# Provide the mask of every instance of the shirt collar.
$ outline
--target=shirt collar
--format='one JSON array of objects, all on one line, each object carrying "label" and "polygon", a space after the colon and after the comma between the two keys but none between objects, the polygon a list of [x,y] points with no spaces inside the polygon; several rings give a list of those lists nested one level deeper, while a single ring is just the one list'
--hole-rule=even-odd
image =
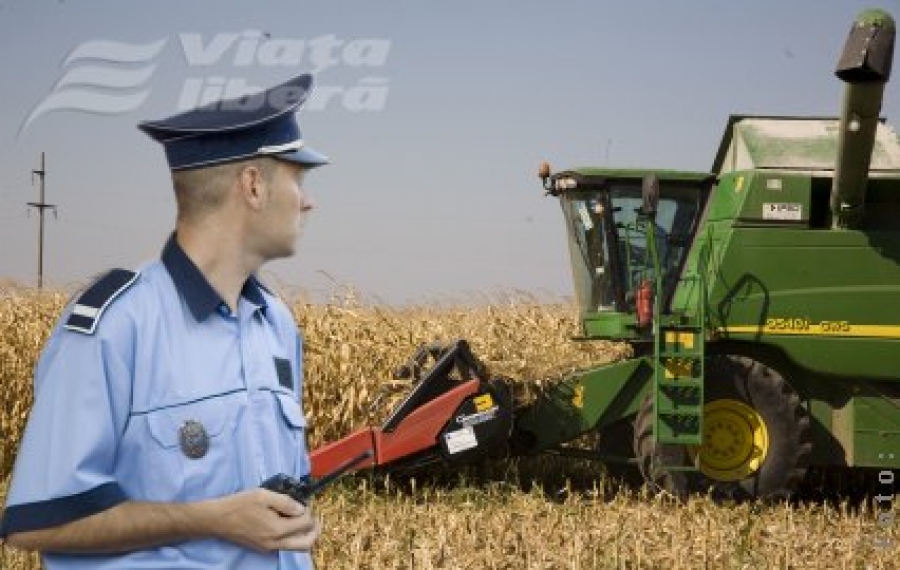
[{"label": "shirt collar", "polygon": [[[223,299],[212,287],[199,269],[187,255],[177,242],[174,232],[164,247],[161,258],[177,289],[184,298],[194,318],[200,323],[224,304]],[[243,297],[263,309],[267,306],[261,287],[256,277],[251,275],[244,284],[241,293]]]}]

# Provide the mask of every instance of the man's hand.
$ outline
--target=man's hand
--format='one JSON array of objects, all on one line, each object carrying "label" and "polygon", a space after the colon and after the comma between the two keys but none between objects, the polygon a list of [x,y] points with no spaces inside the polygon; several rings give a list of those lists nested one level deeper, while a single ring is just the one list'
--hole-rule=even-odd
[{"label": "man's hand", "polygon": [[208,502],[212,534],[217,537],[259,551],[287,550],[298,551],[307,551],[313,546],[321,531],[320,522],[313,516],[311,508],[300,503],[285,495],[260,488],[250,490]]},{"label": "man's hand", "polygon": [[191,503],[155,503],[125,502],[102,512],[55,527],[11,534],[7,542],[16,548],[63,553],[111,553],[131,551],[195,539],[218,538],[260,551],[288,550],[305,551],[310,549],[320,534],[320,522],[313,517],[311,509],[285,495],[260,488],[256,488],[226,497]]}]

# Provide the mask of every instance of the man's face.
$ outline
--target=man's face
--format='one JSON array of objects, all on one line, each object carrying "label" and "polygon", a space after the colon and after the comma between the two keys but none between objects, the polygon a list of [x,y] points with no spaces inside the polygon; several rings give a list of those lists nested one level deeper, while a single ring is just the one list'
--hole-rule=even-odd
[{"label": "man's face", "polygon": [[290,256],[294,254],[298,241],[302,234],[307,214],[312,209],[312,204],[303,189],[304,168],[297,164],[285,161],[275,160],[274,171],[269,182],[269,199],[264,212],[262,232],[266,235],[263,254],[267,259],[271,259]]}]

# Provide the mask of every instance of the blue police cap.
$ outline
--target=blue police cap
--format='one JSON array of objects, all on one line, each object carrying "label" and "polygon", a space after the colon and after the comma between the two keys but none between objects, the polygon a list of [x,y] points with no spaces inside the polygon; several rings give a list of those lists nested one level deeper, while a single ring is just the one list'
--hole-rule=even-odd
[{"label": "blue police cap", "polygon": [[163,145],[170,168],[176,170],[198,168],[264,156],[295,162],[310,168],[328,163],[328,158],[305,145],[294,114],[308,97],[313,87],[313,77],[307,73],[265,91],[235,99],[219,101],[157,121],[146,121],[137,125],[141,130]]}]

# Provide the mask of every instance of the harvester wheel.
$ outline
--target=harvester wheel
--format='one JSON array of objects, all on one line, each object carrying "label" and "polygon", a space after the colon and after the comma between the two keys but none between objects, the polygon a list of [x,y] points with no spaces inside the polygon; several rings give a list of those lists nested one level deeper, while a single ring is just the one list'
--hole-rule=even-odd
[{"label": "harvester wheel", "polygon": [[[711,492],[714,497],[740,499],[776,499],[788,497],[804,477],[812,447],[809,415],[796,392],[776,370],[749,358],[737,356],[714,356],[707,359],[703,435],[704,443],[700,446],[656,445],[653,436],[653,403],[650,397],[645,400],[636,420],[635,449],[641,459],[642,473],[651,485],[680,496],[690,492]],[[691,466],[699,466],[699,472],[667,469],[668,466]]]},{"label": "harvester wheel", "polygon": [[666,469],[671,466],[683,466],[687,464],[686,450],[682,446],[672,445],[659,445],[655,442],[653,420],[653,408],[654,404],[652,394],[648,394],[644,399],[635,420],[634,435],[634,449],[639,462],[639,467],[645,482],[654,493],[668,493],[680,498],[686,496],[690,490],[689,482],[685,471]]}]

